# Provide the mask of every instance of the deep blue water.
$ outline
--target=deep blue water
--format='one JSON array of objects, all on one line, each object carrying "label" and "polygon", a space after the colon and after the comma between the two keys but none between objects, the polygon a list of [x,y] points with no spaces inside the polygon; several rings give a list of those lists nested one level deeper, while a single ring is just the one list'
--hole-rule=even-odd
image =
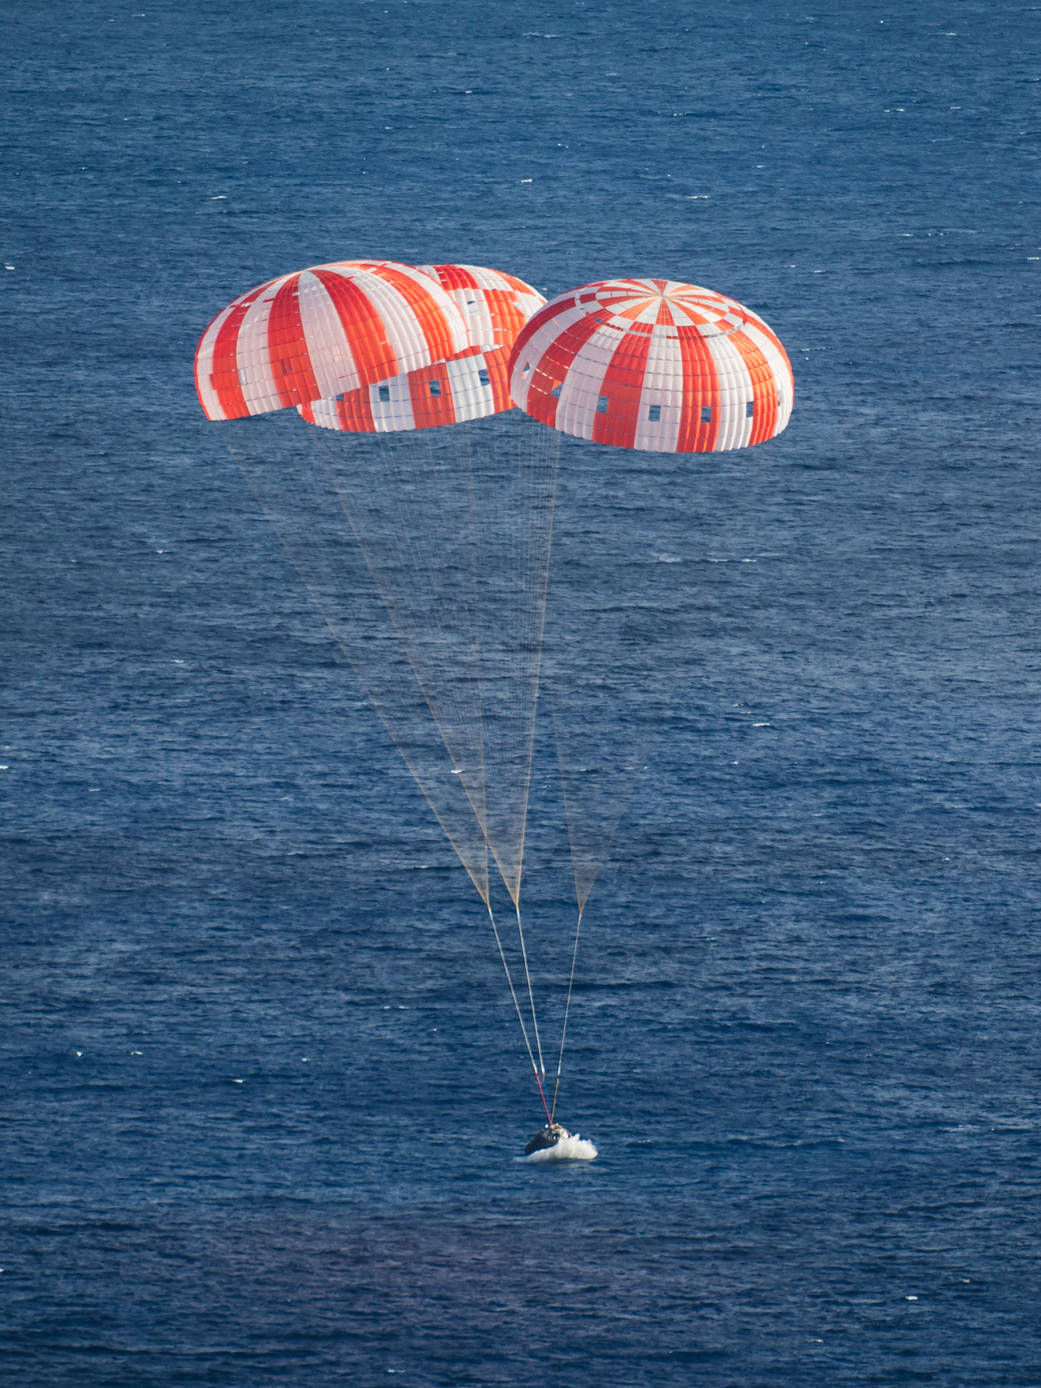
[{"label": "deep blue water", "polygon": [[[517,1384],[546,1373],[579,1385],[1041,1385],[1041,1022],[1037,399],[1039,9],[971,1],[802,5],[405,3],[120,6],[25,6],[5,18],[2,747],[0,1369],[14,1385]],[[192,352],[206,321],[234,295],[276,273],[358,255],[511,269],[547,294],[618,274],[666,274],[730,293],[764,315],[788,346],[796,376],[796,413],[779,440],[663,476],[649,508],[682,491],[691,631],[668,707],[586,913],[562,1117],[600,1147],[594,1164],[536,1170],[513,1161],[540,1114],[481,904],[316,613],[192,387]],[[560,997],[571,925],[552,749],[541,742],[525,889],[537,986]]]}]

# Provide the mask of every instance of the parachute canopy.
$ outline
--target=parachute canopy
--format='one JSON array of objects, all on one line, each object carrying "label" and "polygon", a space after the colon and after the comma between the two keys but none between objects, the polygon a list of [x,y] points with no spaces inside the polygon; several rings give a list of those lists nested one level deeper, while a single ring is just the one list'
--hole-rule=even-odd
[{"label": "parachute canopy", "polygon": [[777,337],[763,320],[735,300],[711,290],[671,280],[633,278],[593,283],[556,297],[539,310],[519,332],[510,360],[510,389],[515,403],[536,419],[567,434],[616,447],[665,452],[708,452],[744,447],[773,437],[786,427],[792,409],[793,377],[787,354]]},{"label": "parachute canopy", "polygon": [[441,362],[391,377],[329,399],[301,404],[298,411],[310,423],[340,431],[387,433],[439,427],[480,418],[513,408],[508,386],[508,351],[525,321],[546,300],[528,284],[511,274],[483,267],[449,264],[420,267],[452,298],[463,317],[474,346]]},{"label": "parachute canopy", "polygon": [[196,385],[203,409],[209,419],[220,420],[259,414],[346,392],[452,358],[474,346],[463,312],[435,278],[416,268],[395,262],[355,260],[332,263],[281,276],[240,295],[212,320],[201,338],[196,355]]}]

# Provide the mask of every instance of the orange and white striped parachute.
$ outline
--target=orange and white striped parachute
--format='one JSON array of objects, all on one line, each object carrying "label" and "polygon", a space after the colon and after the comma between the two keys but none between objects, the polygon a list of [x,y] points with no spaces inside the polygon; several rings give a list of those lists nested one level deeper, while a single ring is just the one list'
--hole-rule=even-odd
[{"label": "orange and white striped parachute", "polygon": [[279,277],[238,296],[210,322],[195,353],[196,386],[203,409],[209,419],[224,420],[259,414],[350,391],[454,357],[473,346],[464,314],[435,278],[414,267],[394,262],[353,260],[322,265]]},{"label": "orange and white striped parachute", "polygon": [[508,385],[508,352],[521,328],[534,311],[545,303],[545,298],[524,281],[507,273],[479,266],[447,264],[421,267],[453,300],[466,321],[472,347],[431,366],[415,369],[330,398],[299,405],[299,412],[307,422],[337,431],[386,433],[438,427],[485,417],[513,408]]},{"label": "orange and white striped parachute", "polygon": [[534,418],[566,434],[617,447],[669,452],[707,452],[738,448],[762,442],[783,431],[789,420],[794,394],[790,362],[780,341],[764,321],[735,300],[710,290],[671,280],[633,278],[593,283],[556,297],[535,313],[518,334],[510,359],[510,389],[515,403]]}]

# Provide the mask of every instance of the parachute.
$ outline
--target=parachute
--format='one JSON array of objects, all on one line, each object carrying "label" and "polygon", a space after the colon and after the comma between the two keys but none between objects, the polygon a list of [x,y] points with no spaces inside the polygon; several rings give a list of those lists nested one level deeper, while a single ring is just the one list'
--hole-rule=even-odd
[{"label": "parachute", "polygon": [[658,279],[626,279],[595,283],[556,297],[530,319],[517,338],[511,359],[511,391],[518,406],[543,423],[577,437],[621,448],[668,452],[708,452],[744,447],[772,438],[787,426],[792,406],[793,384],[790,362],[778,338],[761,318],[726,296],[690,284]]},{"label": "parachute", "polygon": [[570,441],[559,465],[551,594],[544,639],[541,688],[552,709],[578,909],[553,1101],[555,1113],[583,914],[655,737],[667,717],[679,670],[690,669],[706,645],[705,612],[720,570],[699,548],[690,455],[748,447],[780,434],[790,419],[793,396],[792,368],[781,342],[764,320],[732,298],[688,283],[665,279],[625,278],[592,283],[557,296],[532,315],[518,335],[510,356],[510,393],[521,410]]},{"label": "parachute", "polygon": [[452,299],[428,274],[397,262],[360,260],[330,263],[275,278],[234,299],[207,327],[196,351],[196,387],[204,412],[213,421],[260,414],[330,396],[449,358],[473,346],[464,317]]},{"label": "parachute", "polygon": [[[663,473],[660,456],[737,448],[773,437],[788,424],[793,380],[784,347],[762,319],[723,295],[672,280],[626,279],[588,285],[546,302],[530,285],[505,272],[469,265],[408,266],[388,261],[342,261],[279,277],[233,300],[206,328],[196,354],[196,384],[204,412],[213,420],[250,420],[231,448],[293,562],[485,904],[547,1120],[554,1121],[583,912],[648,750],[646,731],[660,724],[672,685],[666,673],[690,636],[689,613],[667,568],[691,534],[682,467]],[[578,908],[551,1110],[544,1091],[546,1071],[520,908],[538,704],[545,694],[552,713]],[[517,943],[506,948],[493,912],[493,873],[498,873],[516,913]],[[529,1018],[525,1017],[508,958],[524,972]]]},{"label": "parachute", "polygon": [[[548,563],[557,445],[551,437],[533,438],[509,398],[506,363],[516,332],[544,298],[517,277],[483,267],[444,264],[420,269],[390,262],[346,261],[281,277],[237,298],[206,328],[196,356],[196,379],[203,410],[214,420],[269,413],[229,440],[234,456],[486,906],[537,1082],[545,1071],[519,909]],[[512,968],[493,912],[490,863],[496,866],[517,914]],[[524,1018],[512,976],[519,963],[527,983],[530,1029]],[[280,415],[291,404],[290,417],[320,428],[292,432]]]}]

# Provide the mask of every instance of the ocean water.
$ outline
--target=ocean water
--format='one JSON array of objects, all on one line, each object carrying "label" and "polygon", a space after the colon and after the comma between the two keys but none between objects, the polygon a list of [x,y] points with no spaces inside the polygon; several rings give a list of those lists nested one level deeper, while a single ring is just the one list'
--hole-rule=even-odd
[{"label": "ocean water", "polygon": [[[1041,989],[1038,286],[1039,10],[972,0],[847,4],[538,3],[518,8],[412,0],[145,7],[24,5],[5,16],[2,613],[0,900],[0,1370],[11,1385],[511,1385],[548,1375],[577,1385],[1036,1387],[1041,1383]],[[483,907],[193,390],[191,357],[204,324],[237,293],[290,268],[355,256],[496,265],[551,293],[618,274],[663,274],[727,292],[762,314],[789,347],[797,400],[787,433],[756,450],[646,468],[625,500],[634,526],[672,517],[656,579],[673,568],[688,626],[651,738],[619,720],[641,763],[584,920],[559,1117],[600,1152],[591,1163],[517,1161],[542,1115]],[[558,1018],[575,917],[552,740],[540,735],[524,894],[535,987]]]}]

